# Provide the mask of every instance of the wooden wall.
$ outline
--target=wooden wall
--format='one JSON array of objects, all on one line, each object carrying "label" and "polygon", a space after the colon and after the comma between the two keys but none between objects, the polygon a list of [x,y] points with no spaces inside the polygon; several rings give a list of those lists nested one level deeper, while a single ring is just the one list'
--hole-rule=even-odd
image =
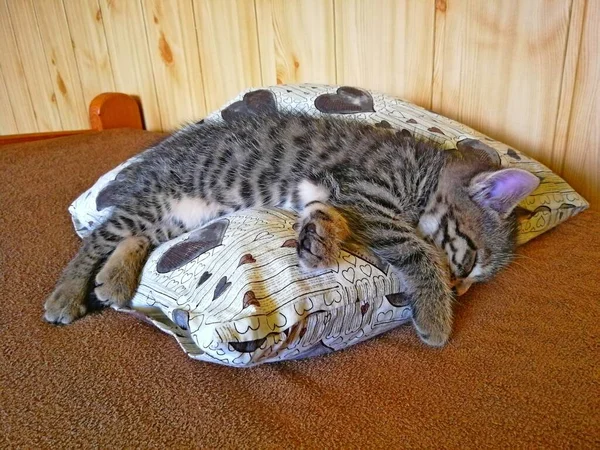
[{"label": "wooden wall", "polygon": [[395,94],[463,122],[528,153],[555,169],[593,202],[600,201],[600,54],[600,0],[103,0],[0,0],[0,134],[87,128],[87,103],[101,91],[120,91],[140,96],[149,130],[169,130],[188,120],[200,118],[246,87],[307,81],[356,85]]}]

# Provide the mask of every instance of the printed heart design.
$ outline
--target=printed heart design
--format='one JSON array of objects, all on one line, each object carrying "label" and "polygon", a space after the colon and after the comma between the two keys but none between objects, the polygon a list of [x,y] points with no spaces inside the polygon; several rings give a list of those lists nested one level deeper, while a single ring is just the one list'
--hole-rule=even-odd
[{"label": "printed heart design", "polygon": [[323,300],[326,306],[330,306],[334,303],[339,303],[343,300],[342,294],[337,290],[333,290],[335,291],[326,292],[323,296]]},{"label": "printed heart design", "polygon": [[390,309],[389,311],[381,312],[377,314],[377,323],[384,323],[391,322],[393,319],[393,313]]},{"label": "printed heart design", "polygon": [[411,118],[412,119],[407,120],[407,123],[415,124],[419,123],[416,120]]},{"label": "printed heart design", "polygon": [[457,150],[460,156],[465,162],[481,163],[499,168],[501,164],[500,156],[493,148],[477,139],[464,139],[456,143]]},{"label": "printed heart design", "polygon": [[354,283],[355,277],[355,272],[354,268],[351,267],[347,269],[343,271],[342,270],[342,274],[345,279],[351,283]]},{"label": "printed heart design", "polygon": [[407,129],[403,129],[395,134],[397,134],[399,136],[408,138],[412,137],[412,134]]},{"label": "printed heart design", "polygon": [[300,316],[302,316],[307,312],[313,309],[314,305],[312,299],[308,297],[303,302],[294,304],[294,309],[296,313]]},{"label": "printed heart design", "polygon": [[297,248],[297,240],[295,239],[288,239],[283,243],[281,247],[294,248],[294,249]]},{"label": "printed heart design", "polygon": [[509,148],[507,152],[507,155],[516,160],[521,160],[521,158],[515,150],[511,148]]},{"label": "printed heart design", "polygon": [[357,260],[355,256],[351,254],[347,254],[349,255],[345,255],[341,258],[350,264],[355,267],[357,263]]},{"label": "printed heart design", "polygon": [[432,132],[439,133],[437,134],[446,135],[443,132],[443,131],[436,127],[429,127],[428,130]]},{"label": "printed heart design", "polygon": [[243,308],[246,308],[250,306],[261,307],[260,303],[256,298],[255,293],[252,291],[247,291],[244,296],[243,299]]},{"label": "printed heart design", "polygon": [[337,89],[336,94],[322,94],[315,99],[315,107],[320,111],[324,113],[341,114],[350,114],[362,112],[375,112],[371,94],[366,91],[352,87],[344,86]]},{"label": "printed heart design", "polygon": [[242,100],[233,103],[223,110],[222,109],[221,115],[224,120],[229,123],[249,115],[263,115],[272,114],[277,112],[277,104],[272,91],[262,89],[254,91],[245,94]]},{"label": "printed heart design", "polygon": [[388,129],[392,128],[391,124],[387,121],[386,120],[382,120],[382,121],[375,124],[375,127],[381,128]]},{"label": "printed heart design", "polygon": [[121,183],[114,181],[112,181],[99,192],[96,198],[96,208],[98,212],[108,207],[115,206],[117,203],[116,197],[118,193],[122,188]]},{"label": "printed heart design", "polygon": [[286,326],[287,322],[287,318],[281,313],[279,312],[275,314],[267,316],[267,324],[269,328],[273,331],[277,329],[282,329]]},{"label": "printed heart design", "polygon": [[229,224],[228,219],[224,219],[212,223],[191,233],[187,239],[174,245],[163,254],[158,261],[156,269],[158,273],[165,273],[170,272],[182,267],[196,258],[221,244],[226,230]]},{"label": "printed heart design", "polygon": [[254,257],[250,254],[246,254],[241,257],[239,262],[238,267],[245,264],[249,264],[256,263],[256,261]]},{"label": "printed heart design", "polygon": [[184,310],[178,309],[174,309],[172,314],[173,322],[182,329],[187,330],[189,329],[189,312]]},{"label": "printed heart design", "polygon": [[197,284],[197,287],[199,287],[209,279],[212,274],[209,272],[204,272],[201,276]]},{"label": "printed heart design", "polygon": [[365,316],[369,309],[370,305],[369,303],[365,303],[361,305],[361,312],[362,316]]},{"label": "printed heart design", "polygon": [[228,283],[226,275],[220,279],[215,288],[214,294],[213,301],[215,300],[224,293],[227,288],[231,286],[231,282],[229,282]]},{"label": "printed heart design", "polygon": [[257,234],[254,240],[255,241],[266,239],[273,236],[268,232],[266,231],[261,231],[261,232]]},{"label": "printed heart design", "polygon": [[404,307],[409,305],[410,301],[410,300],[407,294],[403,293],[398,293],[394,294],[386,295],[385,297],[392,306],[397,307]]},{"label": "printed heart design", "polygon": [[255,340],[243,342],[229,342],[229,345],[236,351],[242,353],[250,353],[255,351],[262,346],[266,339],[265,338]]},{"label": "printed heart design", "polygon": [[368,277],[370,277],[372,273],[372,267],[369,265],[361,265],[359,267],[362,273],[366,275]]}]

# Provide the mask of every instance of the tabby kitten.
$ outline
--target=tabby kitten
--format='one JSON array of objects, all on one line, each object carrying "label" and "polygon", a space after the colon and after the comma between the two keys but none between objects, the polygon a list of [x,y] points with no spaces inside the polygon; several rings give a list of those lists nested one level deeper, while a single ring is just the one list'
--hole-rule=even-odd
[{"label": "tabby kitten", "polygon": [[45,305],[45,320],[66,325],[87,313],[86,299],[93,280],[96,284],[95,295],[104,304],[127,305],[137,289],[141,269],[151,248],[224,214],[255,206],[292,207],[301,211],[297,251],[300,263],[305,269],[326,268],[336,260],[343,242],[352,241],[367,246],[390,265],[409,290],[415,328],[423,341],[436,347],[445,344],[451,332],[453,288],[460,294],[474,281],[485,281],[509,262],[515,243],[515,220],[512,209],[539,184],[536,176],[518,169],[496,170],[490,159],[469,151],[448,152],[391,131],[356,122],[283,113],[243,117],[228,124],[192,124],[149,150],[121,172],[110,187],[113,210],[110,217],[84,240],[81,249],[69,264]]}]

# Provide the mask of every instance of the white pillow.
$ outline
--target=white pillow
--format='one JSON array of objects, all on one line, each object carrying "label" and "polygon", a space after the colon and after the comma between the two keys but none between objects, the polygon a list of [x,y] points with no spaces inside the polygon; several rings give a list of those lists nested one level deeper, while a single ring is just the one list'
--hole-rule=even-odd
[{"label": "white pillow", "polygon": [[285,210],[256,208],[214,220],[205,226],[159,246],[151,255],[144,268],[139,289],[131,304],[133,310],[144,313],[153,323],[176,338],[185,352],[192,358],[236,366],[249,366],[261,363],[314,356],[347,347],[407,322],[411,316],[410,307],[402,294],[399,280],[390,271],[390,267],[357,248],[342,250],[336,268],[307,273],[299,269],[296,251],[296,233],[292,228],[297,215]]}]

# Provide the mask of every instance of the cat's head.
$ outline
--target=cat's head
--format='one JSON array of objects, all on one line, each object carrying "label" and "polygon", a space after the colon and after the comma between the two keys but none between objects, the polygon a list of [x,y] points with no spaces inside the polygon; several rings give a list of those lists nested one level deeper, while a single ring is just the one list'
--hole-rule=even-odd
[{"label": "cat's head", "polygon": [[420,219],[419,231],[446,254],[451,275],[451,282],[458,295],[462,295],[475,282],[487,281],[510,262],[514,253],[517,223],[514,208],[539,185],[540,180],[534,175],[524,170],[512,168],[498,169],[499,163],[477,153],[456,152],[449,160],[441,176],[438,189]]}]

